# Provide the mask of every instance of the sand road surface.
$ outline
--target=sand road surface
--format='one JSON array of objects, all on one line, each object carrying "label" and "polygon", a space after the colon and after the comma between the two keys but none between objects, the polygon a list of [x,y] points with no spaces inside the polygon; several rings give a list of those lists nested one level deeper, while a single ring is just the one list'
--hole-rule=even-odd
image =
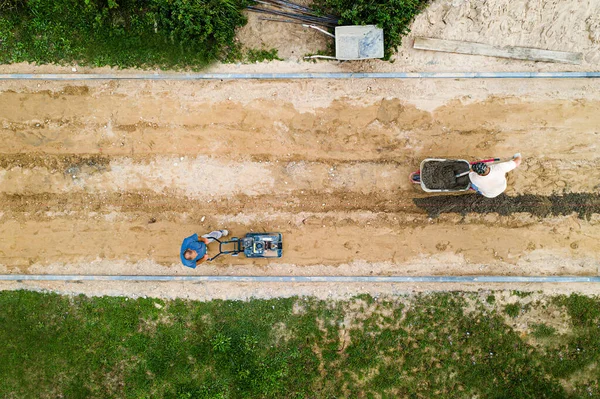
[{"label": "sand road surface", "polygon": [[[5,273],[336,275],[597,275],[600,262],[600,82],[593,80],[541,80],[413,80],[136,82],[130,81],[56,82],[13,81],[0,83],[0,268]],[[458,207],[433,213],[422,202],[430,197],[407,180],[423,159],[432,156],[473,160],[492,156],[509,157],[517,151],[524,154],[524,164],[510,174],[507,201],[524,200],[526,207]],[[178,256],[181,239],[195,232],[202,233],[226,227],[237,237],[251,231],[278,231],[284,234],[284,258],[272,261],[225,257],[194,270],[181,267]],[[429,206],[445,207],[439,200]],[[19,283],[3,283],[5,288]]]}]

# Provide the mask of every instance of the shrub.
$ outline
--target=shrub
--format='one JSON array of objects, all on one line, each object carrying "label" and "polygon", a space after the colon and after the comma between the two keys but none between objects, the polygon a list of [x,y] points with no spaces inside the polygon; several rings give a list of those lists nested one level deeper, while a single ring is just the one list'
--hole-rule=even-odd
[{"label": "shrub", "polygon": [[372,24],[376,25],[384,30],[385,59],[389,59],[393,53],[401,43],[403,36],[410,32],[409,26],[415,16],[425,9],[430,0],[383,0],[379,1],[363,0],[315,0],[313,7],[321,12],[340,16],[339,25],[365,25]]},{"label": "shrub", "polygon": [[77,62],[83,65],[133,67],[137,66],[182,67],[201,67],[226,56],[229,48],[234,46],[235,29],[247,22],[242,12],[250,0],[25,0],[4,0],[21,6],[2,13],[0,17],[0,62],[5,63],[29,61],[38,63],[61,62]]}]

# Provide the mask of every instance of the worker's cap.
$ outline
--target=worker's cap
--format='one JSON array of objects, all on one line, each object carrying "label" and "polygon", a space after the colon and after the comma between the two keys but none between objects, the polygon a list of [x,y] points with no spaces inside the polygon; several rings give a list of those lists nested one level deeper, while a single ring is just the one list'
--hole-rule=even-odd
[{"label": "worker's cap", "polygon": [[472,165],[472,170],[478,174],[481,175],[485,174],[488,168],[487,164],[486,164],[482,162],[479,162]]}]

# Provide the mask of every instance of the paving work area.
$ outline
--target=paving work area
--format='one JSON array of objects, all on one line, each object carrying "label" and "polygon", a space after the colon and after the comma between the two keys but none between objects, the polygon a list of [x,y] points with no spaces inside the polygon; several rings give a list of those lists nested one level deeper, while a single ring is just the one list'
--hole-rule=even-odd
[{"label": "paving work area", "polygon": [[[163,59],[178,71],[153,69],[144,59],[171,55],[172,47],[125,50],[95,49],[100,33],[87,43],[87,20],[73,17],[73,29],[44,30],[70,5],[59,1],[42,14],[34,3],[21,2],[9,25],[0,17],[0,45],[10,44],[3,62],[35,59],[38,64],[59,59],[62,65],[10,64],[0,70],[0,292],[1,346],[0,396],[15,397],[457,397],[598,397],[600,245],[600,3],[596,0],[418,0],[403,5],[428,6],[412,20],[401,6],[361,1],[346,5],[401,26],[413,20],[391,61],[303,61],[308,54],[332,54],[331,38],[301,25],[262,19],[251,13],[247,25],[236,31],[227,23],[228,45],[239,57],[204,69],[185,58]],[[167,7],[188,7],[185,3],[161,4],[161,12],[92,2],[83,16],[103,27],[110,37],[121,37],[120,21],[146,14],[146,37],[154,37],[174,17]],[[146,66],[135,70],[79,65],[76,52],[55,53],[54,40],[83,38],[97,65]],[[241,255],[220,254],[209,238],[244,239],[227,244]],[[197,63],[208,42],[187,51]],[[278,0],[268,0],[270,6],[303,7]],[[515,161],[489,167],[480,162],[494,160]],[[193,13],[178,14],[188,27]],[[195,11],[214,6],[194,1]],[[398,31],[384,23],[384,34]]]},{"label": "paving work area", "polygon": [[[0,263],[3,273],[214,275],[389,275],[420,276],[432,275],[597,276],[600,257],[599,168],[600,84],[596,79],[522,80],[361,80],[301,81],[106,81],[72,82],[8,81],[0,83]],[[508,209],[499,200],[482,212],[465,197],[431,197],[407,179],[424,158],[436,157],[475,160],[494,156],[507,157],[518,151],[524,154],[523,166],[510,173],[506,198],[528,198]],[[202,234],[225,227],[236,237],[251,231],[277,231],[284,234],[283,258],[274,260],[224,257],[193,270],[182,267],[177,254],[182,239],[195,232]],[[242,283],[225,289],[227,297],[248,296]],[[2,287],[45,287],[50,283],[2,282]],[[161,289],[161,296],[191,295],[176,284],[172,290]],[[68,284],[62,290],[85,291],[84,284]],[[146,295],[142,285],[130,284],[135,294]]]}]

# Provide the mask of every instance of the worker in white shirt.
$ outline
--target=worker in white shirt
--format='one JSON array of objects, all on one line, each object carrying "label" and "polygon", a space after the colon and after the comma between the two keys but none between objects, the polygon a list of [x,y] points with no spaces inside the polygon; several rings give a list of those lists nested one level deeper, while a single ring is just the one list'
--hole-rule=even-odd
[{"label": "worker in white shirt", "polygon": [[522,160],[521,154],[518,153],[514,155],[512,160],[505,162],[490,165],[480,162],[472,165],[469,175],[471,183],[471,187],[479,193],[488,198],[492,198],[496,197],[505,191],[507,186],[506,174],[520,165]]}]

